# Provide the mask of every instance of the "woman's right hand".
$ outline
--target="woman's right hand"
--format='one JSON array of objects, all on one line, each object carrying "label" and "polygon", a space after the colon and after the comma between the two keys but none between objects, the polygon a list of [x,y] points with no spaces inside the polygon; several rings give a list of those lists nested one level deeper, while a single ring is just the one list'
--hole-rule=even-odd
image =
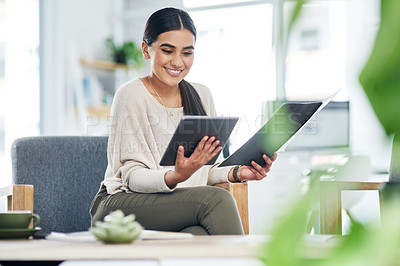
[{"label": "woman's right hand", "polygon": [[220,141],[213,137],[204,136],[190,157],[184,157],[184,146],[179,146],[178,148],[176,161],[175,166],[175,170],[169,171],[165,174],[165,181],[167,185],[171,188],[175,187],[179,183],[186,181],[190,176],[203,166],[220,152],[223,148],[219,145]]}]

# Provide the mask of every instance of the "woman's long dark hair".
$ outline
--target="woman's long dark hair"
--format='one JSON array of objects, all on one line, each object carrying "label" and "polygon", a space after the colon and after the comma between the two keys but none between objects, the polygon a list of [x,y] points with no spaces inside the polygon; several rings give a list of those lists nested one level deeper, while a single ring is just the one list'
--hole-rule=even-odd
[{"label": "woman's long dark hair", "polygon": [[[183,28],[191,31],[196,39],[197,35],[197,31],[191,18],[188,13],[182,10],[174,8],[164,8],[157,11],[151,15],[147,21],[143,37],[143,41],[150,47],[154,41],[156,41],[159,35],[165,32],[182,29]],[[183,80],[179,83],[179,87],[182,100],[183,110],[185,115],[207,115],[203,106],[200,96],[190,83]]]}]

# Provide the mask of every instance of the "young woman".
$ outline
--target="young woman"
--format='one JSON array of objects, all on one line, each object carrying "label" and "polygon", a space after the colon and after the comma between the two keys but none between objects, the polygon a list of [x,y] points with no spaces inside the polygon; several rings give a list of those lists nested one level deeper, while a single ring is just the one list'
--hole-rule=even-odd
[{"label": "young woman", "polygon": [[185,11],[173,8],[164,8],[151,15],[146,23],[142,45],[143,58],[150,61],[151,72],[148,76],[128,82],[120,87],[115,96],[111,111],[112,124],[108,147],[108,166],[100,190],[94,199],[90,210],[92,222],[103,219],[109,212],[119,209],[126,215],[133,213],[139,223],[147,229],[171,231],[183,231],[195,234],[244,234],[234,199],[226,190],[208,185],[224,182],[231,182],[264,179],[274,160],[263,155],[266,165],[262,167],[253,161],[253,167],[237,166],[233,168],[205,166],[222,148],[214,137],[205,136],[190,157],[185,157],[183,147],[179,147],[175,167],[160,167],[159,162],[178,123],[183,115],[217,115],[210,91],[205,86],[198,84],[191,84],[184,80],[193,65],[196,36],[196,30],[191,18]]}]

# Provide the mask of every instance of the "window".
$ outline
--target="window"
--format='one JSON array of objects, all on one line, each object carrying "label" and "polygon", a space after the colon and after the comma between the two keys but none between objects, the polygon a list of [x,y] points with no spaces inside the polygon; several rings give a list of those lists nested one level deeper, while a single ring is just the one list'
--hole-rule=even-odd
[{"label": "window", "polygon": [[11,143],[17,138],[24,136],[33,136],[39,134],[40,105],[39,80],[39,57],[38,53],[39,41],[39,0],[16,0],[8,1],[0,0],[0,169],[2,169],[0,181],[0,186],[8,185],[11,181],[11,164],[10,151]]},{"label": "window", "polygon": [[5,0],[0,0],[0,102],[0,158],[0,165],[2,164],[1,161],[4,160],[5,144],[5,124],[4,126],[5,120],[5,106],[4,102],[5,96]]},{"label": "window", "polygon": [[231,145],[231,152],[242,145],[260,126],[260,118],[263,102],[275,99],[276,91],[273,85],[274,74],[272,61],[272,4],[264,3],[232,7],[214,8],[189,11],[198,31],[198,37],[195,52],[195,62],[187,80],[201,83],[209,87],[212,92],[218,114],[223,115],[239,116],[240,120],[230,139]]},{"label": "window", "polygon": [[[305,100],[320,99],[327,96],[332,92],[342,88],[342,90],[336,100],[340,99],[343,100],[347,99],[346,87],[347,53],[347,31],[349,24],[347,13],[347,6],[349,1],[334,0],[330,1],[311,1],[303,6],[302,12],[289,37],[287,45],[287,53],[285,61],[286,71],[285,82],[286,98],[289,100]],[[284,6],[284,17],[288,19],[294,5],[292,2],[286,2]]]}]

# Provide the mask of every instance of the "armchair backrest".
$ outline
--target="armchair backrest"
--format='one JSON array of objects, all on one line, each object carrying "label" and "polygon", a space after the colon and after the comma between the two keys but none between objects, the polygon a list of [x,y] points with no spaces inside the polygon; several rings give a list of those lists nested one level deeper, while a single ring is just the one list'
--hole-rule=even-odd
[{"label": "armchair backrest", "polygon": [[44,235],[53,231],[60,232],[71,232],[88,230],[90,226],[90,219],[89,210],[92,199],[98,190],[107,166],[107,145],[108,137],[98,136],[43,136],[39,137],[31,137],[18,139],[12,144],[12,152],[13,184],[30,184],[34,186],[34,212],[40,215],[41,219],[40,226]]}]

